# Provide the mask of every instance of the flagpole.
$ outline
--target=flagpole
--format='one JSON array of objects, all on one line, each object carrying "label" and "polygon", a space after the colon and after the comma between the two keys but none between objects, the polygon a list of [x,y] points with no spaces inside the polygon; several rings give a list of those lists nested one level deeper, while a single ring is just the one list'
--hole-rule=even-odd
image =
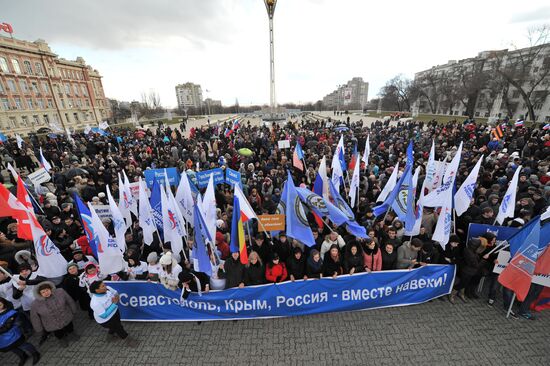
[{"label": "flagpole", "polygon": [[514,302],[516,298],[516,295],[514,291],[514,293],[510,303],[509,308],[508,307],[506,318],[510,318],[509,317],[511,313]]},{"label": "flagpole", "polygon": [[[270,238],[271,240],[271,236],[259,219],[257,221],[258,223],[261,227],[264,232],[265,232],[269,239]],[[248,220],[247,223],[248,225]]]},{"label": "flagpole", "polygon": [[6,275],[11,278],[13,278],[13,276],[1,266],[0,265],[0,270]]},{"label": "flagpole", "polygon": [[454,216],[453,225],[453,232],[456,236],[456,224],[457,226],[456,217],[456,209],[453,208],[453,218]]}]

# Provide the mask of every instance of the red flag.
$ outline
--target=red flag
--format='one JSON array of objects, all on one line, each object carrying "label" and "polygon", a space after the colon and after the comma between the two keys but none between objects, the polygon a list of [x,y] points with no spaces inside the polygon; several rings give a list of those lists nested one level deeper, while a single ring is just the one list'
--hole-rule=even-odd
[{"label": "red flag", "polygon": [[538,248],[540,233],[540,218],[536,218],[521,229],[528,233],[522,245],[518,250],[507,266],[499,276],[498,281],[505,287],[515,292],[516,296],[519,301],[524,301],[529,291],[531,285],[533,273],[534,273],[538,255]]},{"label": "red flag", "polygon": [[539,312],[540,311],[550,308],[550,287],[545,287],[537,299],[531,306],[531,310]]},{"label": "red flag", "polygon": [[[34,215],[33,211],[33,207],[24,184],[20,176],[18,176],[17,189],[17,200],[22,203],[26,210]],[[18,219],[17,233],[18,237],[24,239],[29,240],[33,240],[32,231],[28,218],[24,219]]]},{"label": "red flag", "polygon": [[9,190],[2,184],[0,184],[0,217],[12,217],[18,219],[26,218],[25,208]]}]

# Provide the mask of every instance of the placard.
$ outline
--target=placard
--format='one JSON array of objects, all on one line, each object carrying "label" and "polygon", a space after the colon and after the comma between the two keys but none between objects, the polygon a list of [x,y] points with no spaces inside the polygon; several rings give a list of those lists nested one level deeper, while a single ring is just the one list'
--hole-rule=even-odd
[{"label": "placard", "polygon": [[217,168],[208,170],[205,171],[197,172],[196,175],[198,187],[201,188],[207,187],[211,174],[215,175],[214,176],[214,184],[216,185],[225,183],[224,173],[222,168]]},{"label": "placard", "polygon": [[47,182],[51,180],[51,176],[50,175],[45,169],[46,168],[41,168],[36,171],[28,175],[29,180],[34,184],[32,185],[38,185],[42,183]]},{"label": "placard", "polygon": [[241,173],[230,168],[226,167],[225,172],[226,174],[225,183],[232,185],[238,184],[241,185]]},{"label": "placard", "polygon": [[262,231],[285,231],[285,214],[274,214],[272,215],[259,215],[258,218],[262,225],[259,225],[259,229]]},{"label": "placard", "polygon": [[170,168],[154,169],[148,169],[143,172],[148,188],[151,189],[155,178],[160,185],[164,184],[165,170],[168,177],[169,183],[172,186],[177,186],[179,183],[179,175],[175,167]]},{"label": "placard", "polygon": [[279,142],[278,140],[278,145],[279,149],[280,149],[290,148],[290,140],[280,140]]}]

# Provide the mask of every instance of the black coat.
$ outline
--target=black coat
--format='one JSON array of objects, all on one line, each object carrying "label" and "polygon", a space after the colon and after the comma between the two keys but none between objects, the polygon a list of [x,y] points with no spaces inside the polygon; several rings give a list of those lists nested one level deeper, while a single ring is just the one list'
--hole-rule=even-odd
[{"label": "black coat", "polygon": [[232,257],[227,259],[224,263],[224,270],[220,269],[218,270],[218,274],[219,278],[226,278],[226,283],[225,287],[226,289],[234,287],[238,287],[243,282],[244,278],[244,266],[239,259],[235,260]]},{"label": "black coat", "polygon": [[396,269],[397,259],[397,251],[395,250],[390,254],[385,251],[386,250],[381,250],[382,260],[382,270],[392,270]]},{"label": "black coat", "polygon": [[341,258],[336,261],[330,255],[325,255],[325,257],[323,261],[323,265],[322,270],[323,276],[328,277],[333,276],[336,272],[337,276],[343,273],[343,268]]},{"label": "black coat", "polygon": [[362,272],[364,271],[364,261],[362,253],[358,252],[354,255],[353,256],[350,252],[345,256],[344,263],[344,267],[345,273],[349,273],[353,267],[355,273]]},{"label": "black coat", "polygon": [[306,274],[306,260],[304,255],[302,253],[302,255],[298,261],[293,254],[287,260],[286,264],[289,277],[292,275],[296,280],[299,279],[303,279]]},{"label": "black coat", "polygon": [[255,264],[251,264],[244,268],[244,283],[246,286],[259,285],[265,283],[265,268],[259,261]]}]

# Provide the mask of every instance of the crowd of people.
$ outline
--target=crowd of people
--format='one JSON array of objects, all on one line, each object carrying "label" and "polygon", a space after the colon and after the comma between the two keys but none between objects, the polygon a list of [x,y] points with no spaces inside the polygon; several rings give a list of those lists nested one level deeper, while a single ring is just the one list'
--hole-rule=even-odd
[{"label": "crowd of people", "polygon": [[[120,321],[118,295],[104,280],[147,280],[159,282],[170,289],[190,292],[338,276],[344,274],[415,268],[429,264],[452,264],[458,266],[454,291],[447,297],[451,303],[466,302],[479,297],[478,284],[485,277],[488,305],[493,306],[500,286],[494,273],[496,237],[490,233],[467,240],[469,223],[493,224],[503,195],[516,168],[521,165],[515,214],[503,224],[519,228],[545,211],[550,201],[550,133],[540,127],[515,127],[513,123],[502,123],[503,138],[493,136],[491,127],[471,120],[439,123],[379,121],[371,123],[343,121],[347,128],[335,130],[327,119],[307,115],[281,124],[257,126],[245,121],[231,134],[224,133],[231,125],[210,125],[186,130],[168,126],[139,130],[110,128],[109,135],[83,134],[31,137],[21,146],[12,138],[0,147],[1,168],[6,169],[8,164],[15,166],[39,206],[34,209],[45,231],[69,263],[65,277],[53,280],[38,276],[33,243],[17,236],[17,221],[7,216],[0,220],[0,264],[6,270],[0,273],[0,350],[15,352],[23,364],[31,356],[35,364],[40,358],[39,352],[25,339],[34,331],[40,334],[41,344],[53,334],[63,348],[79,338],[73,324],[75,314],[82,310],[108,331],[109,339],[122,338],[128,346],[135,347],[138,342],[126,333]],[[130,181],[139,181],[146,169],[175,167],[193,180],[197,171],[221,167],[241,172],[242,189],[254,211],[258,214],[276,214],[288,170],[292,173],[295,184],[312,188],[320,161],[324,155],[330,161],[341,133],[344,133],[346,161],[350,161],[355,145],[361,151],[369,135],[371,150],[368,167],[362,163],[358,202],[353,209],[356,221],[366,229],[369,238],[354,237],[342,226],[336,227],[326,222],[320,225],[310,212],[308,217],[315,241],[315,246],[308,246],[282,232],[272,235],[263,232],[254,220],[245,233],[249,263],[241,264],[239,252],[230,250],[233,189],[224,183],[216,187],[217,227],[212,256],[216,271],[210,276],[197,270],[189,259],[194,236],[184,237],[184,250],[176,253],[156,235],[152,245],[144,245],[142,232],[137,219],[126,233],[125,269],[117,273],[103,273],[89,245],[73,198],[75,193],[93,205],[107,204],[107,185],[118,200],[118,173],[125,171]],[[454,223],[453,235],[444,247],[432,239],[438,216],[438,209],[424,207],[419,235],[405,236],[404,224],[391,210],[382,217],[374,217],[373,208],[396,163],[401,171],[405,168],[407,144],[414,141],[414,165],[422,167],[417,187],[422,186],[430,148],[434,140],[437,160],[450,161],[460,143],[464,142],[457,182],[458,187],[482,155],[484,159],[471,205]],[[39,167],[39,148],[52,166],[51,181],[34,186],[27,176]],[[293,165],[292,149],[279,149],[279,140],[290,140],[303,148],[305,165],[303,171]],[[533,301],[539,289],[534,284],[532,293],[512,315],[534,318],[529,311],[529,301]],[[8,172],[0,178],[16,194],[16,181]],[[510,290],[502,289],[504,307],[511,302]],[[241,147],[255,152],[250,157],[239,154]],[[111,234],[115,231],[109,219],[103,222]],[[348,197],[349,183],[342,186],[342,197]]]}]

